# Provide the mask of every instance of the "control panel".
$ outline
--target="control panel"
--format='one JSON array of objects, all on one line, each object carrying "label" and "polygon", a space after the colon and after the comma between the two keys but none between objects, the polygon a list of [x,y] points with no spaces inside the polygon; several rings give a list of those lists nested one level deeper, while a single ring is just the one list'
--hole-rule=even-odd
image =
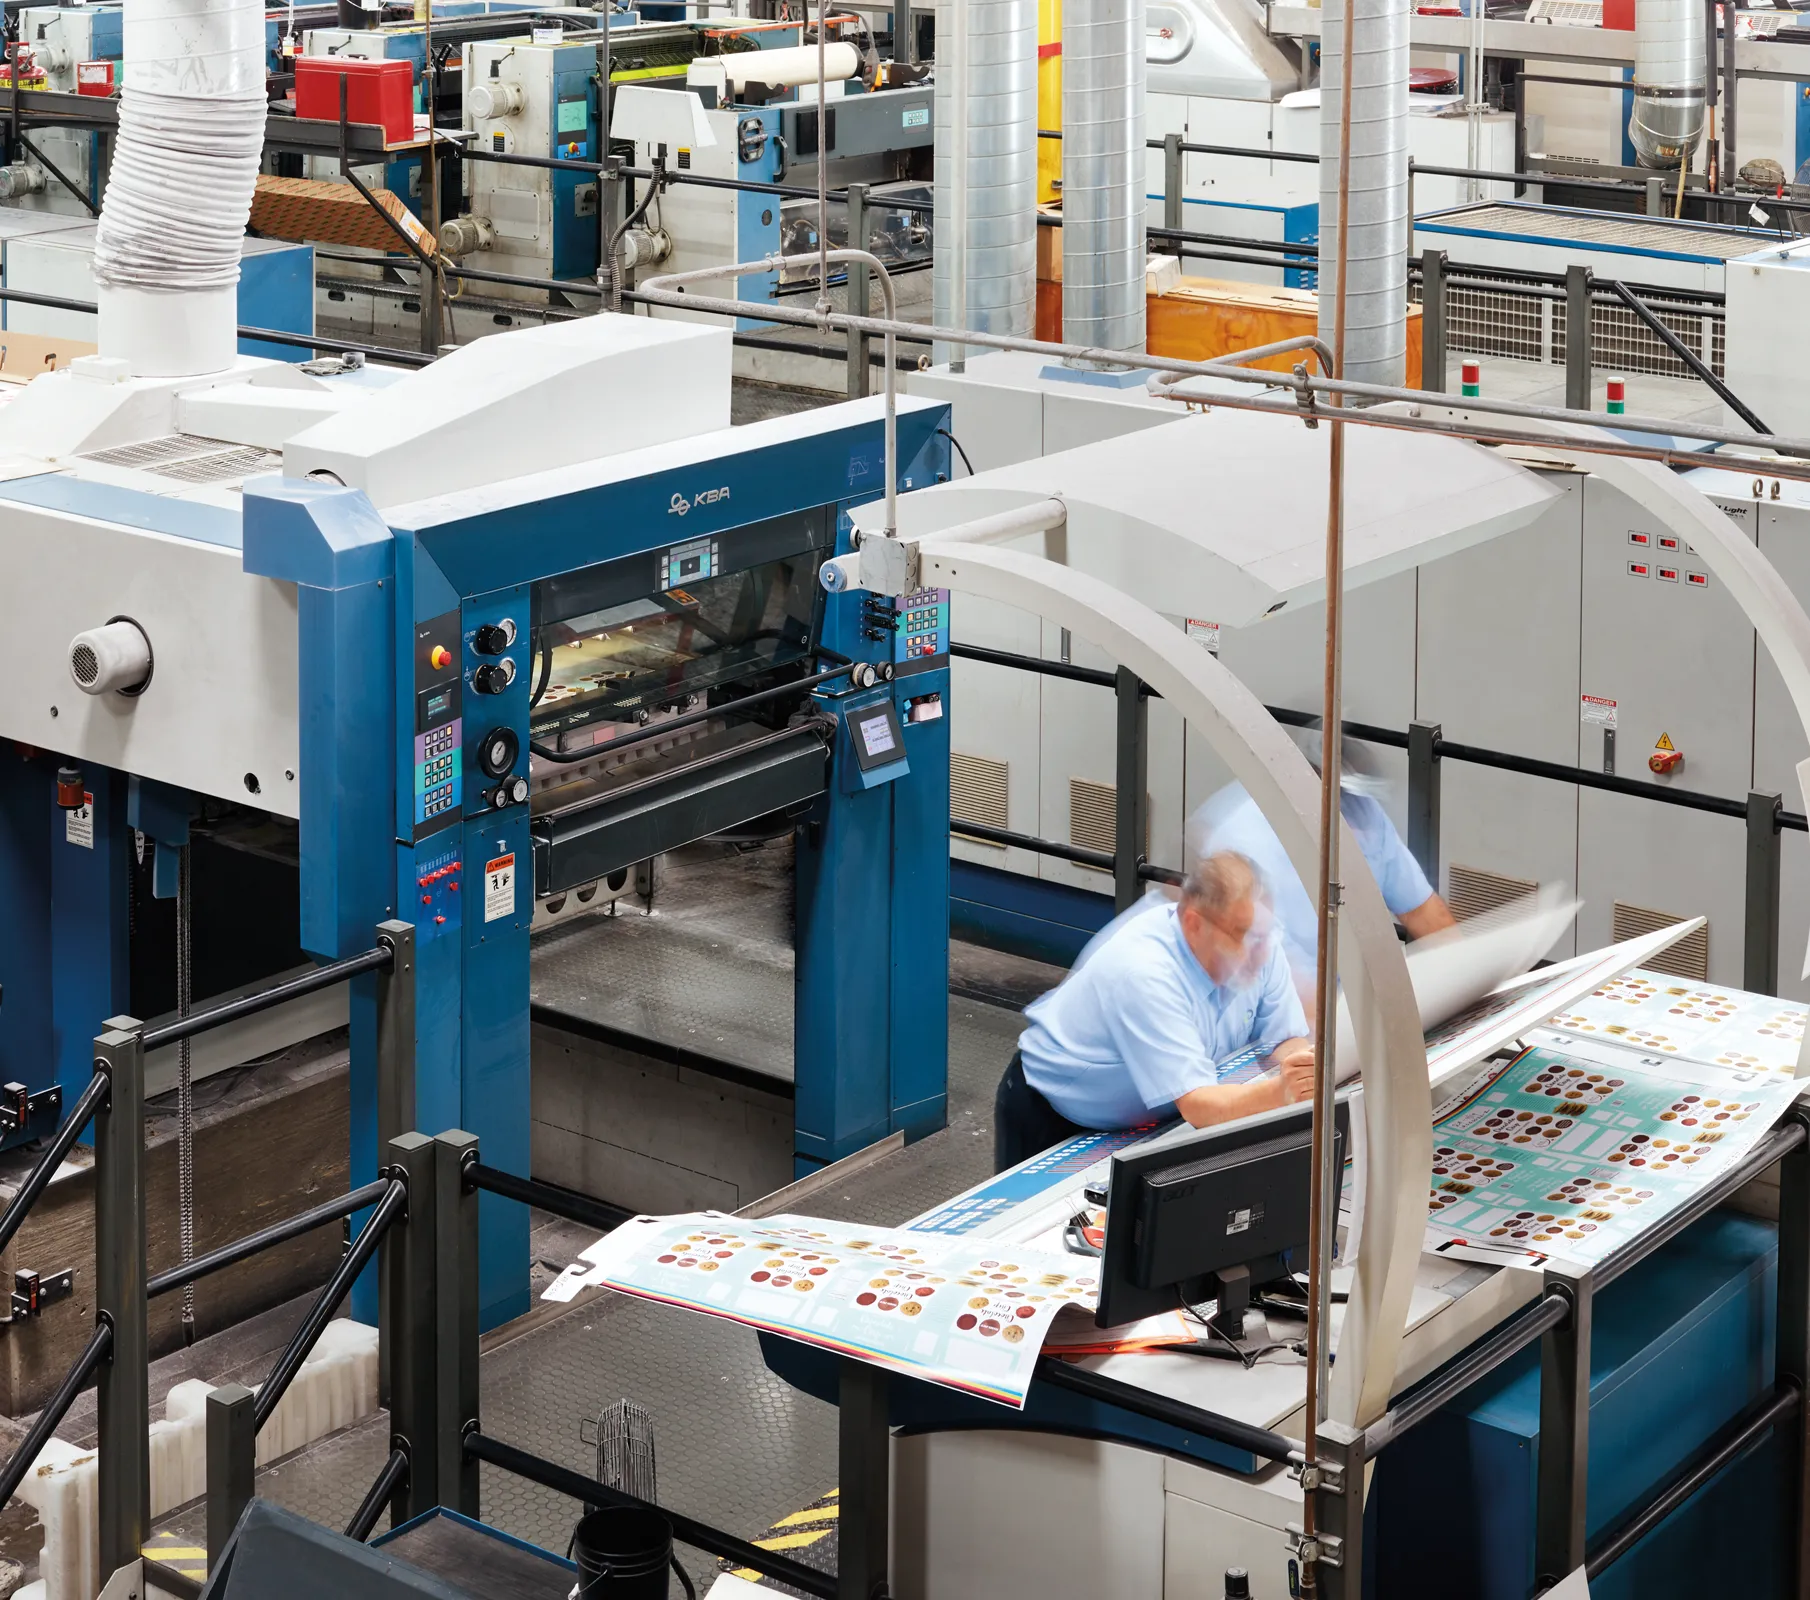
[{"label": "control panel", "polygon": [[527,630],[517,619],[526,615],[527,595],[518,591],[467,609],[463,634],[466,717],[464,810],[470,814],[500,811],[528,800],[527,753],[519,728],[525,724],[532,675]]},{"label": "control panel", "polygon": [[895,676],[947,666],[949,648],[949,590],[929,589],[906,594],[897,601],[897,623],[893,652]]},{"label": "control panel", "polygon": [[419,840],[458,819],[461,800],[462,706],[463,664],[461,658],[459,612],[453,611],[416,624],[414,655],[415,698],[413,839]]},{"label": "control panel", "polygon": [[[675,589],[687,583],[697,583],[717,576],[721,569],[721,558],[718,540],[714,537],[700,537],[672,547],[659,553],[656,559],[655,575],[656,587],[663,590]],[[682,496],[675,496],[675,511]],[[707,496],[701,495],[697,498],[702,502]]]},{"label": "control panel", "polygon": [[416,924],[418,941],[425,941],[459,929],[462,924],[462,882],[464,874],[459,834],[454,833],[416,853],[415,903],[410,907],[408,919]]}]

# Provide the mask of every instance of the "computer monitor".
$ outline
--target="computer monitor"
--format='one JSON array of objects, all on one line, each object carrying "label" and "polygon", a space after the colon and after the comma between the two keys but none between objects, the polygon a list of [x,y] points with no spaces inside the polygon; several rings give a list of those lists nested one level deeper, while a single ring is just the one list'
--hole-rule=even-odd
[{"label": "computer monitor", "polygon": [[[1097,1323],[1105,1328],[1216,1298],[1235,1338],[1252,1288],[1288,1272],[1285,1258],[1308,1247],[1310,1231],[1312,1107],[1298,1104],[1201,1129],[1181,1128],[1115,1154],[1111,1169]],[[1349,1109],[1343,1096],[1335,1104],[1335,1171],[1342,1169],[1349,1138]]]}]

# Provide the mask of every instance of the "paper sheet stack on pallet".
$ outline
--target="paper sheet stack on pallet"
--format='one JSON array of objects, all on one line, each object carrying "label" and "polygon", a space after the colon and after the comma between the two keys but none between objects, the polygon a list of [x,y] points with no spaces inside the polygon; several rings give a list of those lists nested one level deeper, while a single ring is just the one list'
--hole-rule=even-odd
[{"label": "paper sheet stack on pallet", "polygon": [[[261,1467],[373,1413],[378,1407],[379,1362],[377,1329],[341,1318],[331,1322],[258,1438],[257,1461]],[[16,1600],[92,1600],[98,1591],[97,1453],[53,1438],[21,1485],[20,1496],[37,1510],[45,1533],[38,1580],[17,1592]],[[164,1417],[150,1427],[151,1513],[154,1520],[206,1492],[206,1401],[213,1385],[190,1379],[170,1388]]]}]

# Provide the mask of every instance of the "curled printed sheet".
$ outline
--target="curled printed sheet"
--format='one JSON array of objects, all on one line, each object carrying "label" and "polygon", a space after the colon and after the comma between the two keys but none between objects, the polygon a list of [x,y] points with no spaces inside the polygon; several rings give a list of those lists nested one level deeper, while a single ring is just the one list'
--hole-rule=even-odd
[{"label": "curled printed sheet", "polygon": [[741,1323],[1021,1409],[1051,1323],[1065,1307],[1075,1306],[1090,1319],[1097,1303],[1098,1263],[1089,1257],[792,1215],[755,1220],[706,1212],[669,1217],[637,1216],[594,1243],[542,1295],[561,1302],[594,1285]]}]

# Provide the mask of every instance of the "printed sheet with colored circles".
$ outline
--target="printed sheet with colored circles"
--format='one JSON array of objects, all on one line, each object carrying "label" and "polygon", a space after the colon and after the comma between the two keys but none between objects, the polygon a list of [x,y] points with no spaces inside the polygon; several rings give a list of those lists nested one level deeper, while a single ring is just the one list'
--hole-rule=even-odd
[{"label": "printed sheet with colored circles", "polygon": [[1492,1066],[1436,1109],[1428,1234],[1503,1250],[1525,1250],[1592,1264],[1606,1257],[1749,1153],[1804,1087],[1786,1072],[1597,1048],[1581,1055],[1534,1046],[1503,1066]]},{"label": "printed sheet with colored circles", "polygon": [[798,1217],[751,1220],[707,1212],[662,1218],[637,1216],[597,1241],[544,1292],[543,1299],[571,1300],[581,1289],[599,1284],[631,1295],[727,1318],[1021,1408],[1040,1352],[1055,1315],[1071,1304],[1091,1316],[1097,1300],[1097,1263],[1088,1258],[1010,1245]]}]

